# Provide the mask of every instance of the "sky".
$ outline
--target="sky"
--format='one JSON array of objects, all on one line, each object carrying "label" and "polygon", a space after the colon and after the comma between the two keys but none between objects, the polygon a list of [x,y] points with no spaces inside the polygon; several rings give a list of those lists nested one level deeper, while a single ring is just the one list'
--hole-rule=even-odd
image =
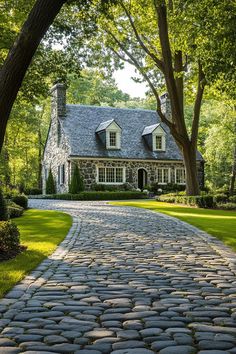
[{"label": "sky", "polygon": [[129,63],[125,63],[124,65],[124,69],[122,70],[117,70],[113,75],[120,90],[121,90],[126,93],[127,93],[132,97],[138,97],[143,98],[145,97],[145,93],[147,90],[145,83],[137,83],[132,80],[132,76],[136,77],[140,77],[135,71],[134,67],[130,64]]}]

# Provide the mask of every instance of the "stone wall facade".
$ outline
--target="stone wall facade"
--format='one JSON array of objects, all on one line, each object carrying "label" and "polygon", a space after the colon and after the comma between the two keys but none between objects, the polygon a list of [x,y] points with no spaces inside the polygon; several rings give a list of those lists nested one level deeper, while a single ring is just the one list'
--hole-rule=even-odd
[{"label": "stone wall facade", "polygon": [[[98,167],[123,167],[125,170],[125,182],[131,184],[134,188],[138,188],[138,169],[144,169],[147,173],[147,185],[157,182],[157,168],[170,168],[170,183],[175,183],[175,168],[184,168],[183,162],[176,162],[148,161],[144,161],[110,160],[88,159],[87,160],[81,159],[73,160],[73,164],[77,163],[83,177],[84,181],[85,189],[90,190],[94,184],[98,183]],[[202,178],[204,174],[202,170],[202,166],[200,163],[198,167],[199,175],[199,182],[202,186]]]}]

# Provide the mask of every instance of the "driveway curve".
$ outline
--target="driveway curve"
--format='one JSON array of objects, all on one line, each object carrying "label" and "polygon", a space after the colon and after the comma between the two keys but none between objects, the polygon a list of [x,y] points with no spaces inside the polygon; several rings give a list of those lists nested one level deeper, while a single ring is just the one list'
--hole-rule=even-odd
[{"label": "driveway curve", "polygon": [[236,255],[219,241],[195,228],[176,219],[146,210],[127,207],[108,206],[105,202],[85,202],[42,200],[30,200],[30,206],[34,208],[62,210],[74,216],[73,225],[68,235],[55,252],[0,301],[0,353],[48,354],[53,353],[100,354],[104,353],[123,354],[147,354],[151,353],[170,354],[236,354]]}]

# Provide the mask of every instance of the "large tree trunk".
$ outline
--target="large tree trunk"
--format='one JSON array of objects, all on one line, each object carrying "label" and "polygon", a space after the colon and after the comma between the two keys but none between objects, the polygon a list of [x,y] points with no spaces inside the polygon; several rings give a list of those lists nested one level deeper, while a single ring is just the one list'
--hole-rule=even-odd
[{"label": "large tree trunk", "polygon": [[11,49],[10,50],[6,59],[0,71],[0,151],[1,151],[4,139],[7,123],[12,107],[22,83],[23,79],[41,40],[66,0],[58,0],[54,1],[50,0],[37,0],[22,28],[20,33]]},{"label": "large tree trunk", "polygon": [[186,172],[186,194],[190,196],[197,195],[201,194],[200,193],[199,185],[197,168],[196,157],[196,150],[191,143],[184,145],[183,151],[184,161]]}]

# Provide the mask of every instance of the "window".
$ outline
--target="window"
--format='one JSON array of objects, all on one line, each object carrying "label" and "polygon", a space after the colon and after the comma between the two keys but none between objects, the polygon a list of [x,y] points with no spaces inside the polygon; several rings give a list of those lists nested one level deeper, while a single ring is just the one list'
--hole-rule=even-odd
[{"label": "window", "polygon": [[153,140],[153,150],[156,151],[165,151],[165,135],[161,134],[157,134],[159,135],[154,135]]},{"label": "window", "polygon": [[109,149],[120,149],[120,139],[121,135],[120,131],[116,130],[118,131],[112,130],[108,130],[106,133],[106,148]]},{"label": "window", "polygon": [[186,178],[185,169],[183,168],[176,168],[175,171],[175,183],[178,184],[186,184]]},{"label": "window", "polygon": [[59,166],[58,167],[58,184],[62,185],[63,184],[65,183],[65,166],[64,164]]},{"label": "window", "polygon": [[170,169],[168,168],[158,168],[157,171],[157,182],[160,184],[166,184],[170,182]]},{"label": "window", "polygon": [[156,150],[162,150],[162,136],[161,135],[157,135],[156,138]]},{"label": "window", "polygon": [[45,175],[45,180],[49,179],[48,178],[48,169],[45,167],[44,171]]},{"label": "window", "polygon": [[98,183],[103,183],[112,184],[119,183],[121,184],[125,182],[124,172],[124,168],[117,168],[109,167],[105,168],[103,167],[99,167],[98,170]]},{"label": "window", "polygon": [[116,143],[117,133],[115,132],[109,132],[109,143],[110,147],[116,147],[117,144]]}]

